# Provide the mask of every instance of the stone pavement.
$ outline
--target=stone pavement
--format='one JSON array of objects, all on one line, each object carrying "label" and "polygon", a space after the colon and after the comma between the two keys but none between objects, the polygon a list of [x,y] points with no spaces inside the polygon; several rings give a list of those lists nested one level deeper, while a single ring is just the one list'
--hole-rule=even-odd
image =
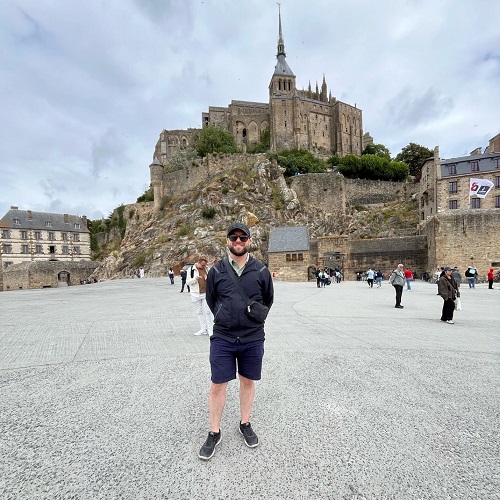
[{"label": "stone pavement", "polygon": [[500,498],[500,337],[499,320],[500,290],[488,290],[485,284],[472,291],[462,285],[463,311],[457,313],[455,326],[439,322],[442,300],[436,296],[436,286],[416,281],[411,292],[403,292],[404,310],[394,309],[394,291],[385,281],[382,289],[369,289],[364,282],[349,282],[318,289],[314,283],[275,283],[276,301],[268,319],[263,379],[258,385],[252,421],[261,443],[257,449],[246,448],[238,431],[239,411],[237,381],[230,384],[222,426],[223,440],[212,460],[205,463],[196,457],[208,431],[207,395],[209,387],[208,338],[192,336],[199,327],[188,294],[165,278],[112,281],[76,287],[0,293],[0,499],[244,499],[483,499]]}]

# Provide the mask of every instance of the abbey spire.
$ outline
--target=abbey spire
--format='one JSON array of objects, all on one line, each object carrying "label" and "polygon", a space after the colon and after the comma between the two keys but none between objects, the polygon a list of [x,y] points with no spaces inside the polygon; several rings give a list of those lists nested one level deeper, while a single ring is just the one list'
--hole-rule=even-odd
[{"label": "abbey spire", "polygon": [[274,74],[277,75],[285,75],[294,77],[295,76],[286,61],[286,56],[283,37],[282,33],[281,16],[280,7],[280,3],[278,3],[279,11],[279,30],[277,50],[277,62]]}]

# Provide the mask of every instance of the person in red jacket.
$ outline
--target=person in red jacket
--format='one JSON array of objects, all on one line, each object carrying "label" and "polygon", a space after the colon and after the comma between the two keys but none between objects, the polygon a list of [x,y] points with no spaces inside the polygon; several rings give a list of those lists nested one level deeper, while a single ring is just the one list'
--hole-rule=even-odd
[{"label": "person in red jacket", "polygon": [[487,276],[489,285],[488,289],[493,289],[494,272],[494,268],[490,268],[489,272]]},{"label": "person in red jacket", "polygon": [[407,288],[406,291],[411,290],[411,281],[413,278],[413,274],[410,268],[407,268],[404,272]]}]

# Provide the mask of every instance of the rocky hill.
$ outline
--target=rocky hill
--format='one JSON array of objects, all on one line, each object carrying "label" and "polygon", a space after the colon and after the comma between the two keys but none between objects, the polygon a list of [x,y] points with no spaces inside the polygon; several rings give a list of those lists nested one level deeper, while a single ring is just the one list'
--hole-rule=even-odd
[{"label": "rocky hill", "polygon": [[[144,267],[150,276],[165,276],[170,266],[177,272],[186,263],[195,261],[197,256],[202,254],[214,259],[221,257],[225,244],[225,229],[235,220],[245,221],[252,229],[253,255],[266,262],[270,229],[285,225],[307,225],[311,238],[331,234],[346,234],[353,238],[368,238],[415,234],[418,221],[414,191],[411,186],[395,194],[389,202],[363,205],[346,203],[341,209],[328,203],[315,203],[304,197],[300,198],[294,190],[289,187],[281,169],[275,162],[262,159],[252,164],[243,163],[200,183],[188,191],[162,198],[159,208],[155,208],[153,202],[132,204],[121,208],[125,230],[123,239],[118,231],[106,236],[97,256],[102,263],[93,276],[103,280],[131,276],[138,267]],[[314,174],[314,183],[321,182],[321,176],[340,176],[336,173]]]}]

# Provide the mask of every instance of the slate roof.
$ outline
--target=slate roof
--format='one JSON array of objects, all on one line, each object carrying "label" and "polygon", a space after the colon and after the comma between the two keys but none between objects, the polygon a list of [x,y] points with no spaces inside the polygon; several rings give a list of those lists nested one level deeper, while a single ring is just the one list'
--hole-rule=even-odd
[{"label": "slate roof", "polygon": [[[68,231],[80,233],[88,233],[89,231],[82,217],[75,215],[48,213],[31,211],[31,219],[28,219],[28,211],[11,208],[1,220],[2,227],[7,227],[13,229],[30,229],[39,230],[62,231]],[[19,219],[20,224],[14,224],[13,219]],[[74,226],[75,223],[79,223],[81,228],[77,229]],[[46,222],[50,222],[51,226],[46,226]],[[66,215],[68,223],[64,221]]]},{"label": "slate roof", "polygon": [[291,227],[282,227],[274,228],[271,232],[268,252],[271,253],[280,252],[303,251],[309,251],[309,237],[308,228],[305,226],[295,226]]}]

